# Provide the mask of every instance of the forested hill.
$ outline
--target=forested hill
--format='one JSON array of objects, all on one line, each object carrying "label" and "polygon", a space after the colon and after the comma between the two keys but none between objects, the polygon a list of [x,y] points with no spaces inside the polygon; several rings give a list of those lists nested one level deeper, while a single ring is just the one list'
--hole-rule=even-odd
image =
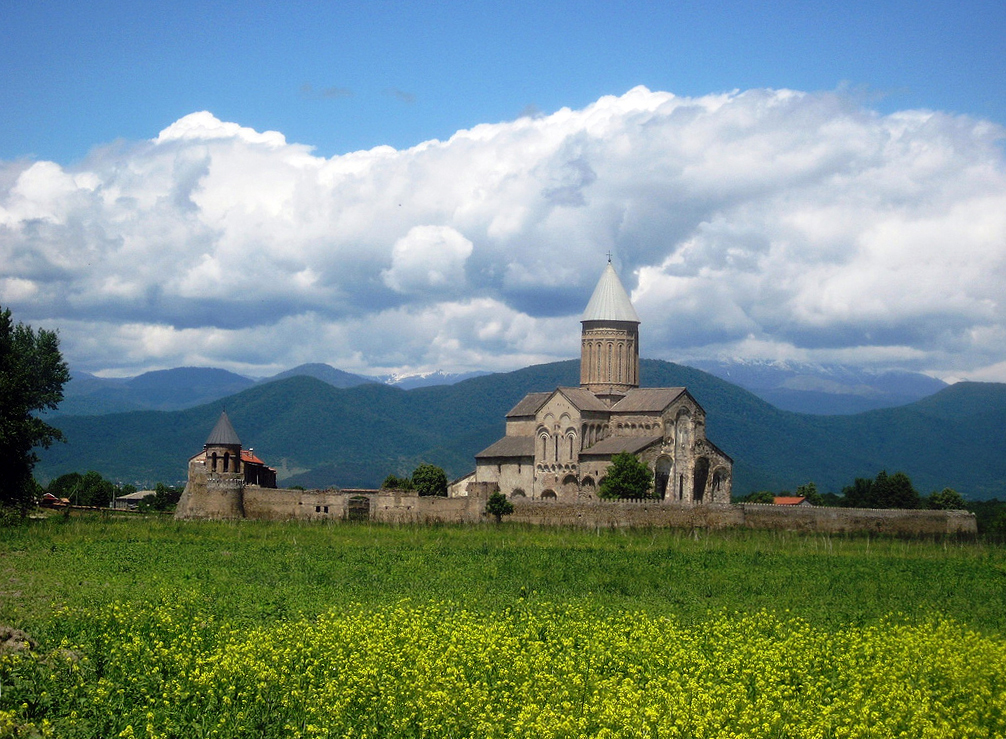
[{"label": "forested hill", "polygon": [[[404,390],[374,383],[340,390],[312,377],[293,377],[253,387],[220,401],[176,412],[139,412],[97,416],[59,416],[52,421],[66,432],[69,442],[40,452],[39,478],[92,468],[119,482],[174,482],[184,479],[187,459],[199,451],[224,406],[246,448],[251,447],[270,465],[278,467],[287,484],[310,486],[376,486],[388,473],[407,474],[422,460],[443,466],[453,478],[474,468],[474,454],[504,434],[504,414],[526,393],[579,384],[579,361],[572,360],[470,379],[453,385]],[[813,479],[822,491],[838,491],[857,477],[873,477],[880,469],[907,471],[923,495],[950,485],[972,499],[1006,495],[1006,384],[959,383],[911,405],[848,416],[812,416],[781,411],[744,390],[700,370],[656,360],[642,360],[641,375],[645,386],[686,386],[707,412],[707,436],[735,460],[735,494],[758,489],[791,489]]]}]

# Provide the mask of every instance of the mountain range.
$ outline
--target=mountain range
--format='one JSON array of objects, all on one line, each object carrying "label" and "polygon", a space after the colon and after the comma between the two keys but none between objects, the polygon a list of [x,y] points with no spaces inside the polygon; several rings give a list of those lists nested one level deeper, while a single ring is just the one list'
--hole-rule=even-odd
[{"label": "mountain range", "polygon": [[268,378],[250,378],[223,369],[186,367],[147,372],[132,378],[105,378],[82,372],[73,372],[70,381],[64,388],[64,399],[58,410],[59,415],[94,415],[141,410],[181,410],[224,398],[258,384],[296,376],[314,377],[336,388],[347,388],[369,383],[382,383],[406,389],[450,384],[473,377],[488,374],[484,372],[446,373],[439,371],[425,373],[395,374],[372,377],[350,373],[319,362],[301,365]]},{"label": "mountain range", "polygon": [[[311,376],[337,388],[348,388],[367,383],[381,383],[404,389],[446,385],[489,374],[485,372],[446,373],[442,371],[368,376],[351,373],[320,363],[301,365],[268,378],[255,379],[221,369],[186,367],[148,372],[132,378],[105,378],[75,372],[64,390],[65,398],[59,409],[60,415],[89,415],[142,410],[180,410],[224,398],[254,385],[297,376]],[[813,414],[851,414],[913,402],[945,388],[947,383],[919,373],[893,370],[874,371],[843,366],[773,361],[714,360],[692,362],[694,366],[748,390],[780,409]]]},{"label": "mountain range", "polygon": [[848,415],[876,409],[900,406],[919,400],[947,387],[947,383],[921,373],[888,369],[874,369],[781,360],[731,360],[694,360],[691,365],[745,388],[780,409],[820,415]]},{"label": "mountain range", "polygon": [[[57,416],[49,421],[64,430],[69,442],[42,451],[37,473],[41,481],[66,472],[93,469],[118,482],[177,482],[184,479],[186,460],[201,449],[224,404],[243,442],[277,470],[283,485],[373,487],[389,474],[408,474],[420,461],[438,464],[453,478],[474,469],[474,454],[504,434],[504,415],[525,393],[579,384],[579,361],[572,360],[468,379],[457,383],[409,390],[372,382],[339,389],[315,377],[300,375],[252,385],[222,400],[175,411],[141,411],[93,416]],[[744,389],[698,369],[656,360],[641,360],[643,386],[686,386],[707,412],[707,436],[735,460],[735,495],[759,489],[785,490],[813,480],[822,491],[839,491],[858,477],[872,477],[882,469],[907,472],[923,494],[949,486],[974,499],[1006,495],[1006,385],[991,383],[959,383],[908,405],[843,416],[818,416],[780,410]]]}]

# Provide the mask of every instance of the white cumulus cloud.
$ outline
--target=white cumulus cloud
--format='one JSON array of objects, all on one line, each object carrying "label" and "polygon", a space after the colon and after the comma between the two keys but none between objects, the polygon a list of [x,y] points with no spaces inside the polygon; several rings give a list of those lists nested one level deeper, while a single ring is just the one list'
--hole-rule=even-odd
[{"label": "white cumulus cloud", "polygon": [[577,109],[476,127],[400,151],[388,146],[325,158],[273,131],[260,132],[200,111],[174,122],[150,140],[102,147],[71,169],[46,161],[0,163],[0,300],[21,320],[59,328],[68,359],[80,369],[121,374],[153,367],[207,364],[261,375],[305,361],[323,361],[353,371],[504,369],[577,355],[578,317],[611,251],[642,318],[642,354],[674,360],[717,355],[780,357],[906,367],[945,376],[1006,379],[1006,327],[1001,294],[1006,274],[1006,174],[1000,125],[938,111],[911,110],[883,116],[844,94],[759,89],[687,98],[639,87]]},{"label": "white cumulus cloud", "polygon": [[473,243],[449,226],[422,225],[411,228],[407,234],[396,241],[393,247],[391,267],[381,272],[383,282],[394,291],[401,293],[431,293],[442,297],[460,292],[465,286],[464,265],[473,250]]}]

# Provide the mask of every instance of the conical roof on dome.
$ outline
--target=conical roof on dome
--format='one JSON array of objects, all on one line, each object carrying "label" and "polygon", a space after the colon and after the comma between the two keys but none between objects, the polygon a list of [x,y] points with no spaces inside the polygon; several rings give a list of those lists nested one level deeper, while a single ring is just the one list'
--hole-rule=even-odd
[{"label": "conical roof on dome", "polygon": [[208,445],[242,445],[225,411],[222,411],[221,415],[211,433],[205,444]]},{"label": "conical roof on dome", "polygon": [[592,321],[619,321],[641,323],[633,307],[628,295],[610,261],[604,271],[581,318],[581,322]]}]

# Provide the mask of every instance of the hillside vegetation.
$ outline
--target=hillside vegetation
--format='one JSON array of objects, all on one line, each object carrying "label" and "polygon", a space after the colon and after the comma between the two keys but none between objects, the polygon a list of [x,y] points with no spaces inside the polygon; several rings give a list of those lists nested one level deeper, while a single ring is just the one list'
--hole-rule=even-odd
[{"label": "hillside vegetation", "polygon": [[[70,440],[43,453],[37,473],[48,478],[73,470],[95,469],[107,477],[125,482],[178,481],[184,478],[187,458],[199,451],[224,404],[245,446],[252,447],[268,463],[279,468],[286,485],[376,487],[387,474],[405,474],[421,462],[432,462],[458,477],[474,468],[474,454],[504,434],[504,415],[525,393],[578,384],[579,362],[567,361],[471,379],[455,384],[406,391],[374,383],[340,390],[310,377],[294,377],[250,388],[223,401],[171,413],[141,412],[88,417],[64,416],[54,420]],[[813,416],[781,411],[744,390],[700,370],[656,360],[642,360],[641,373],[645,387],[686,386],[707,412],[707,436],[735,460],[735,495],[762,489],[791,489],[813,480],[822,491],[838,491],[857,477],[874,476],[879,470],[906,471],[923,494],[950,486],[972,499],[1006,496],[1006,385],[963,382],[910,405],[849,416]]]}]

